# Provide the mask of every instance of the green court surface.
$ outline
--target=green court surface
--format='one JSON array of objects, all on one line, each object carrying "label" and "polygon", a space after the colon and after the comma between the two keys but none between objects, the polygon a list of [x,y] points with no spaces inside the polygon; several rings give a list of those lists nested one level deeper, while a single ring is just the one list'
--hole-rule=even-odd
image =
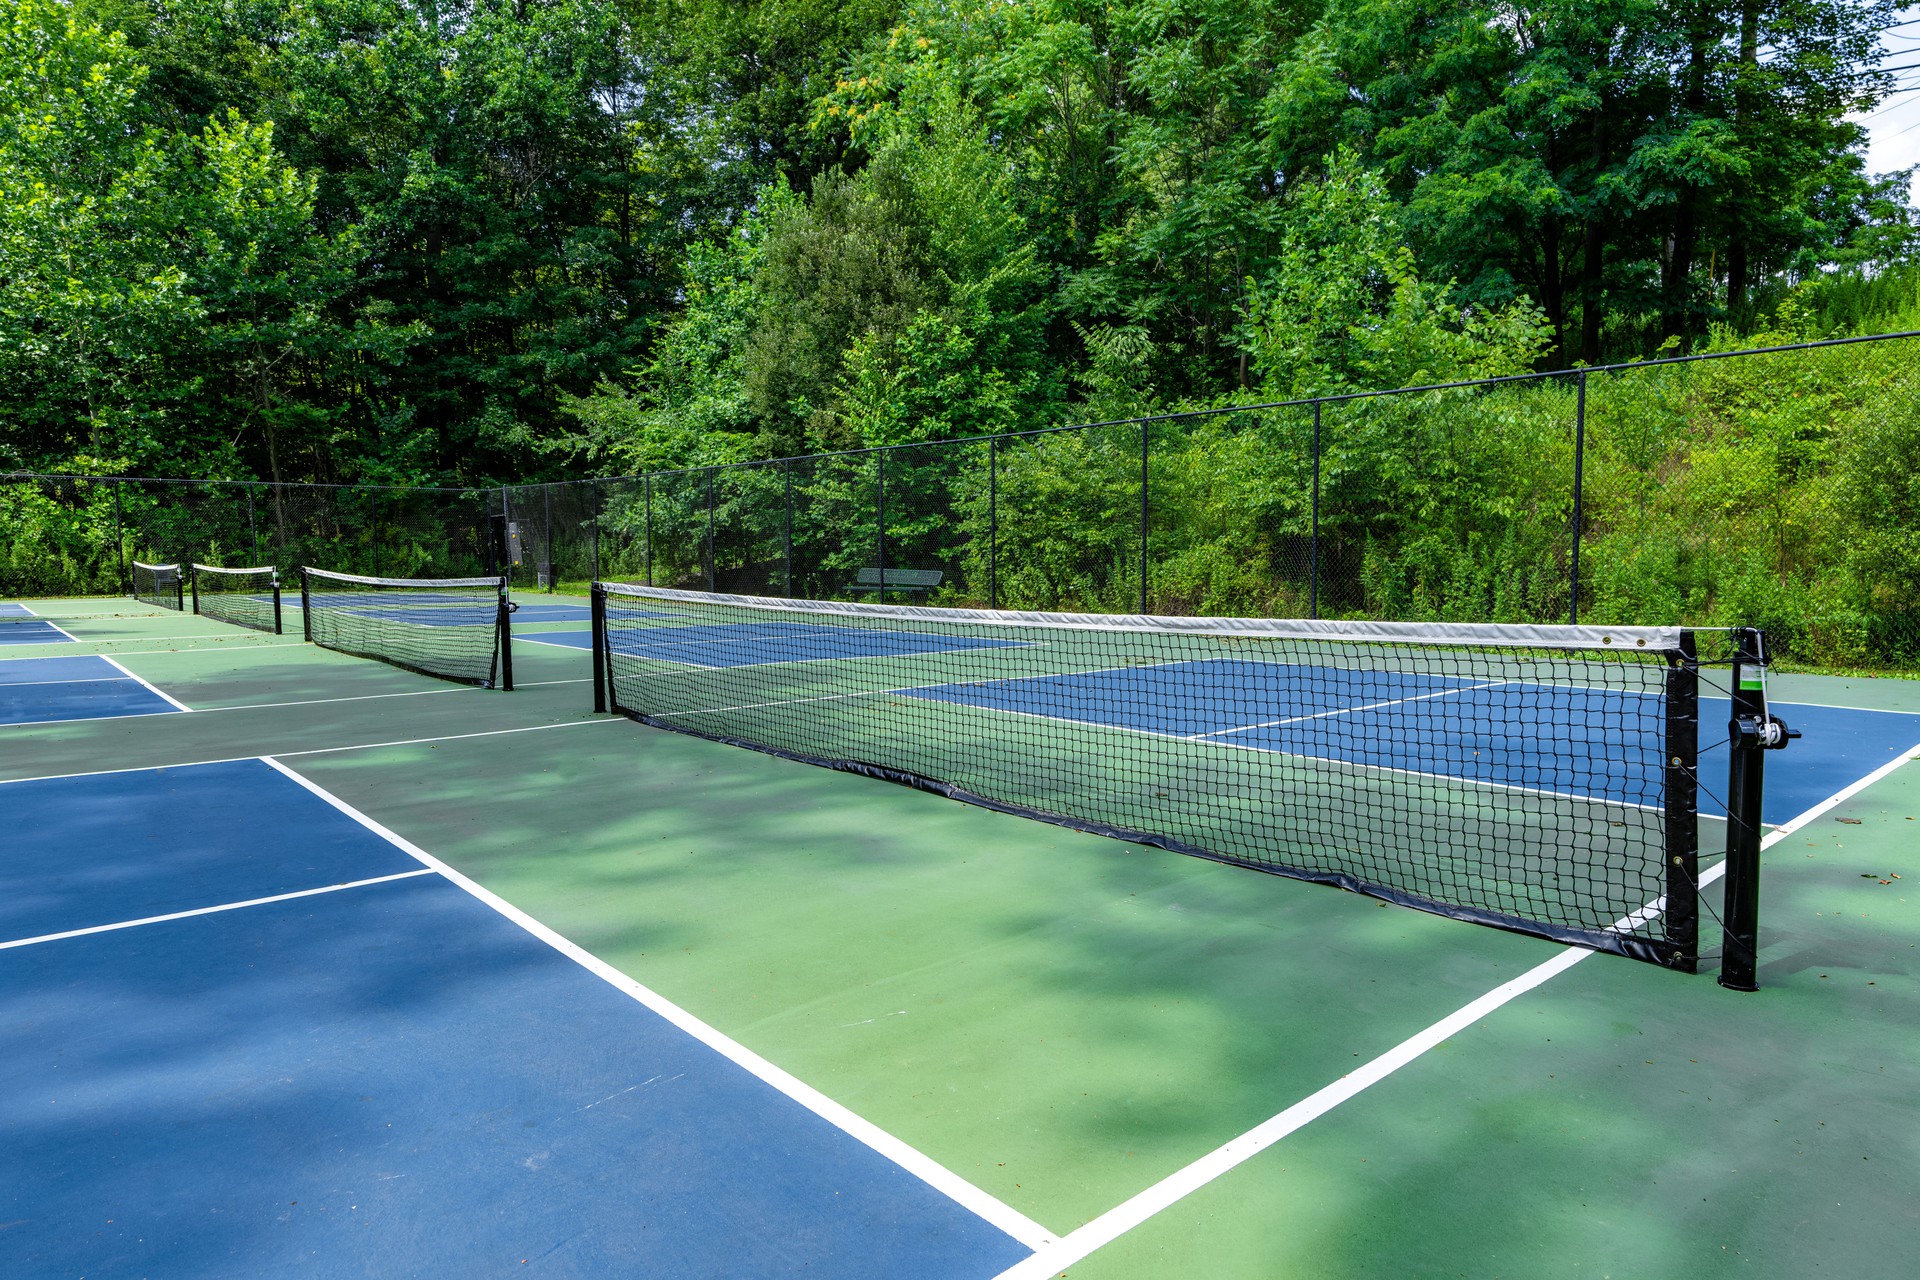
[{"label": "green court surface", "polygon": [[[1760,992],[1742,996],[1695,977],[1440,918],[1362,897],[991,812],[925,793],[593,714],[585,651],[517,644],[514,693],[458,688],[299,642],[252,633],[122,600],[27,601],[79,643],[11,648],[0,659],[103,653],[191,709],[190,713],[0,727],[0,780],[270,755],[532,917],[1044,1228],[1060,1242],[1007,1275],[1088,1278],[1910,1276],[1920,1227],[1920,1128],[1911,1117],[1920,1082],[1920,913],[1920,764],[1907,762],[1791,830],[1766,852]],[[1920,681],[1782,675],[1775,700],[1920,713]],[[1811,738],[1767,761],[1774,778],[1821,749]],[[1706,895],[1704,950],[1717,951],[1717,886]],[[1423,1033],[1523,977],[1530,986]]]}]

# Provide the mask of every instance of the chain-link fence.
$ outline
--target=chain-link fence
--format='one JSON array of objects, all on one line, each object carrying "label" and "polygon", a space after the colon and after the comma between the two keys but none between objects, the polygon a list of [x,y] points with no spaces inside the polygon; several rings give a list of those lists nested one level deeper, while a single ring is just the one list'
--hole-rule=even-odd
[{"label": "chain-link fence", "polygon": [[505,569],[518,589],[581,590],[594,578],[778,596],[911,600],[994,608],[1252,616],[1764,626],[1782,659],[1818,667],[1920,672],[1920,335],[1901,334],[1111,422],[637,476],[469,490],[0,476],[0,590],[17,595],[122,590],[131,559],[300,564],[392,575],[452,575]]},{"label": "chain-link fence", "polygon": [[492,524],[497,490],[284,484],[43,475],[0,473],[0,594],[42,596],[123,592],[132,561],[200,563],[236,567],[272,564],[290,568],[301,565],[383,576],[462,576],[492,571],[499,561]]},{"label": "chain-link fence", "polygon": [[1765,626],[1780,658],[1809,666],[1920,671],[1920,335],[1899,334],[1245,407],[569,484],[509,487],[505,501],[527,549],[515,576],[521,586],[582,585],[591,577],[760,594],[872,599],[883,573],[889,596],[968,606],[1081,611],[1482,621],[1572,621]]}]

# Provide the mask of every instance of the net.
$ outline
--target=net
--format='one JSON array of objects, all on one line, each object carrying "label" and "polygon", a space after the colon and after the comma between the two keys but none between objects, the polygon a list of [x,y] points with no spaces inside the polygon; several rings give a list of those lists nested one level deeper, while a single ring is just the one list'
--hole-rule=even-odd
[{"label": "net", "polygon": [[279,582],[276,567],[226,568],[195,563],[191,565],[193,606],[196,614],[255,630],[277,634],[282,632],[282,614]]},{"label": "net", "polygon": [[513,688],[505,577],[441,579],[393,579],[356,576],[303,568],[302,601],[306,638],[319,646],[382,661],[416,672],[481,687]]},{"label": "net", "polygon": [[615,710],[659,726],[900,782],[996,809],[1364,893],[1452,917],[1568,941],[1690,971],[1695,965],[1697,664],[1691,633],[1678,629],[1410,624],[1038,614],[768,599],[596,584],[596,686]]},{"label": "net", "polygon": [[145,603],[178,611],[183,610],[184,604],[182,571],[180,564],[149,564],[135,560],[132,565],[133,571],[134,597]]}]

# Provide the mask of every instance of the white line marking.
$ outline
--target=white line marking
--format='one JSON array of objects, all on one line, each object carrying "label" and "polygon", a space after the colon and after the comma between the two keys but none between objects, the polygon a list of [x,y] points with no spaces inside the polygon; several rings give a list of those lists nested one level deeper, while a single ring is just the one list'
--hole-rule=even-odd
[{"label": "white line marking", "polygon": [[265,763],[377,835],[406,852],[512,922],[715,1051],[1025,1245],[1036,1250],[1052,1242],[1055,1237],[1044,1228],[718,1030],[571,941],[274,758],[259,757]]},{"label": "white line marking", "polygon": [[624,719],[609,717],[593,718],[547,724],[407,740],[399,740],[334,747],[277,752],[276,756],[285,757],[334,753],[406,745],[415,745],[591,725],[625,723]]},{"label": "white line marking", "polygon": [[[466,686],[450,686],[444,688],[307,700],[203,707],[194,712],[201,715],[245,710],[283,708],[451,693],[476,693],[488,691]],[[80,680],[0,683],[0,689],[19,687],[31,684],[102,683],[126,679],[136,681],[163,697],[168,696],[130,673],[124,677],[106,677],[92,681]],[[81,719],[90,720],[135,718],[143,714],[169,714],[165,713],[133,713],[129,715],[83,717],[65,720],[20,722],[33,725],[72,723]],[[591,682],[589,677],[535,682],[516,682],[516,687],[533,687]],[[167,699],[182,710],[191,710],[173,699]],[[85,655],[100,657],[106,661],[112,661],[103,655]],[[112,663],[117,668],[125,672],[123,665]],[[0,725],[0,729],[17,725]]]},{"label": "white line marking", "polygon": [[127,676],[99,676],[94,678],[58,680],[30,681],[0,681],[0,690],[66,684],[94,684],[132,682]]},{"label": "white line marking", "polygon": [[[540,725],[395,742],[365,743],[334,747],[277,752],[278,757],[344,752],[399,745],[411,745],[604,723],[613,724],[630,723],[623,718],[595,717],[594,718]],[[185,768],[252,760],[260,757],[248,755],[173,762],[159,765],[146,765],[33,776],[0,780],[0,786],[15,784],[178,768]]]},{"label": "white line marking", "polygon": [[[1596,952],[1570,947],[1549,960],[1485,994],[1350,1073],[1226,1143],[999,1274],[994,1280],[1042,1280],[1081,1260],[1310,1122],[1419,1058],[1441,1042],[1464,1031],[1505,1004],[1566,971]],[[1920,756],[1920,743],[1909,751],[1774,829],[1761,842],[1762,850],[1774,846],[1805,824]],[[1614,924],[1615,931],[1627,931],[1665,906],[1663,898]],[[1703,889],[1723,876],[1724,861],[1702,872],[1698,882]]]},{"label": "white line marking", "polygon": [[236,910],[249,907],[328,894],[344,890],[434,874],[431,868],[411,871],[205,907],[1,942],[0,950],[17,948],[49,942]]},{"label": "white line marking", "polygon": [[1320,712],[1185,736],[1186,740],[1199,741],[1225,735],[1352,714],[1460,694],[1478,690],[1527,683],[1519,681],[1491,681],[1436,691],[1424,694]]},{"label": "white line marking", "polygon": [[95,655],[140,684],[178,710],[184,712],[192,712],[192,708],[163,691],[135,673],[113,658],[105,655]]},{"label": "white line marking", "polygon": [[11,722],[0,725],[0,731],[19,729],[32,729],[71,724],[127,719],[179,714],[177,710],[169,708],[164,710],[144,712],[129,712],[117,714]]}]

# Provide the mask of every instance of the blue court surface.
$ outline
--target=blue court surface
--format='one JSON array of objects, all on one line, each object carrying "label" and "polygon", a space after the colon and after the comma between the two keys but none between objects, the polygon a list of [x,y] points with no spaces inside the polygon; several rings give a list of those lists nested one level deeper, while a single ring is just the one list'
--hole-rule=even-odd
[{"label": "blue court surface", "polygon": [[[990,1277],[1029,1254],[1026,1246],[673,1024],[264,763],[250,761],[0,785],[6,804],[32,809],[31,839],[0,867],[5,938],[0,944],[0,1120],[8,1150],[0,1166],[0,1233],[8,1275],[532,1275]],[[50,940],[57,933],[306,890],[307,895]],[[156,821],[156,817],[224,813],[246,821]]]},{"label": "blue court surface", "polygon": [[521,623],[587,622],[591,616],[590,608],[584,604],[523,603],[519,602],[517,611],[513,615],[513,622]]},{"label": "blue court surface", "polygon": [[74,642],[74,637],[50,621],[36,617],[26,606],[15,602],[0,602],[0,646]]},{"label": "blue court surface", "polygon": [[181,710],[107,659],[96,656],[79,656],[0,660],[0,725],[169,713]]}]

